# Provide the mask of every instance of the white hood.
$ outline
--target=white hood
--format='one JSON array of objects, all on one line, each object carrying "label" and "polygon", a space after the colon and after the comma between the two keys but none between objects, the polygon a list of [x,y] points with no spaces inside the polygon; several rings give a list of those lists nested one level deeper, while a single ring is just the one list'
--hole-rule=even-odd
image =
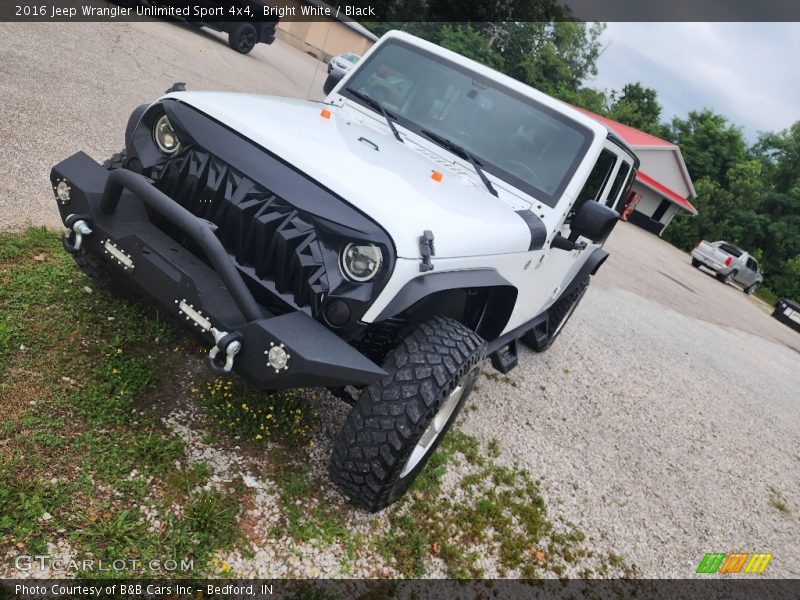
[{"label": "white hood", "polygon": [[[181,92],[168,95],[198,109],[270,151],[334,192],[382,226],[393,239],[399,258],[419,258],[419,238],[425,229],[434,232],[436,258],[522,252],[528,250],[531,231],[509,203],[493,196],[464,177],[414,150],[411,145],[398,142],[386,127],[377,128],[358,123],[341,108],[311,102],[273,97],[217,92]],[[436,182],[431,177],[433,169],[443,172],[442,182]],[[323,118],[320,113],[324,107],[331,112],[330,118]]]}]

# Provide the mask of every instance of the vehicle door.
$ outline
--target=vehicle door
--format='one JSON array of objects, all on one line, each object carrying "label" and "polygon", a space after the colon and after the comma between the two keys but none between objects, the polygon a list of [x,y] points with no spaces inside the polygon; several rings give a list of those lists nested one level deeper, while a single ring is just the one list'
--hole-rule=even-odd
[{"label": "vehicle door", "polygon": [[[634,158],[618,145],[606,140],[602,150],[573,205],[564,211],[565,215],[558,229],[563,236],[569,237],[572,218],[583,203],[592,200],[617,208],[626,196],[635,172]],[[530,296],[526,302],[530,314],[537,314],[548,308],[559,296],[591,253],[598,245],[587,239],[579,238],[587,244],[584,250],[568,251],[546,247],[543,254],[536,257],[536,265],[530,276],[536,280],[536,286],[529,292]]]}]

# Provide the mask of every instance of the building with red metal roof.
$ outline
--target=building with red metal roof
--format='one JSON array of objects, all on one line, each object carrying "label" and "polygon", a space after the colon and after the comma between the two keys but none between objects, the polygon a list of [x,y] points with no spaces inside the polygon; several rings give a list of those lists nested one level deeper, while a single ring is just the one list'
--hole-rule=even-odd
[{"label": "building with red metal roof", "polygon": [[688,199],[697,195],[678,146],[662,139],[579,107],[574,108],[603,124],[633,149],[640,160],[640,168],[631,187],[631,191],[626,201],[632,204],[633,208],[628,210],[627,220],[660,236],[677,212],[682,210],[694,216],[698,212]]}]

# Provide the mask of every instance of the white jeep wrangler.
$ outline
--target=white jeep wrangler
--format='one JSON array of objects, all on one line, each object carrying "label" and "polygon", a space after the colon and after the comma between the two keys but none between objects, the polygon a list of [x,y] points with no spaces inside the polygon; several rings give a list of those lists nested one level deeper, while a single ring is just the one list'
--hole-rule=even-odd
[{"label": "white jeep wrangler", "polygon": [[126,130],[126,150],[101,166],[81,151],[52,168],[51,182],[65,226],[64,247],[90,275],[135,286],[212,346],[208,366],[219,375],[233,370],[260,389],[325,386],[354,406],[335,442],[330,469],[332,479],[351,499],[374,511],[401,497],[459,414],[486,357],[504,374],[516,365],[519,340],[539,352],[550,347],[608,254],[600,248],[618,220],[615,205],[624,197],[639,163],[633,152],[604,127],[565,104],[471,60],[402,32],[385,35],[333,89],[323,103],[219,92],[173,92],[133,112]]}]

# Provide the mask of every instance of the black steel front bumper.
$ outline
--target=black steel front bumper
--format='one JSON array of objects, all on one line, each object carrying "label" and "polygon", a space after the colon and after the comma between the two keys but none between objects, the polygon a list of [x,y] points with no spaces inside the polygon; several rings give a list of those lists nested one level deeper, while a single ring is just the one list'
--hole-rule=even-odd
[{"label": "black steel front bumper", "polygon": [[[226,350],[232,341],[239,341],[240,348],[233,358],[233,369],[254,385],[264,389],[369,384],[386,374],[383,370],[305,312],[297,311],[279,315],[271,314],[255,300],[227,251],[214,233],[215,225],[194,215],[156,188],[143,176],[124,169],[108,171],[80,151],[52,168],[51,179],[54,190],[60,181],[66,181],[70,189],[69,200],[65,202],[56,197],[61,217],[68,229],[81,219],[92,231],[82,236],[79,249],[74,248],[76,238],[68,232],[65,238],[65,248],[70,251],[87,252],[105,260],[168,312],[180,318],[187,328],[219,351],[217,359],[209,361],[213,371],[222,371]],[[204,255],[205,261],[178,243],[151,222],[148,210],[158,214],[191,238]],[[269,363],[269,351],[279,346],[289,358],[285,367],[277,369]]]}]

